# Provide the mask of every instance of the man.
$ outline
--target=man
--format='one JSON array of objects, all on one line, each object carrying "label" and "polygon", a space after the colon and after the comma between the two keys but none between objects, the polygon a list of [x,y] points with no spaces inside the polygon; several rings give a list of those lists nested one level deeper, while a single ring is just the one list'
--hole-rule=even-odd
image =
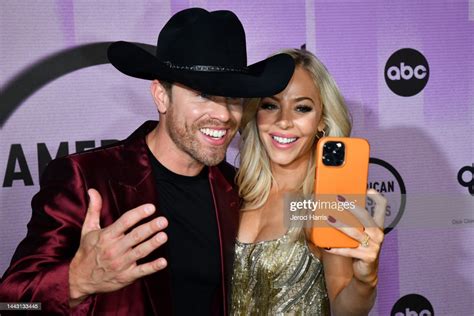
[{"label": "man", "polygon": [[132,43],[118,42],[111,45],[108,54],[111,63],[122,72],[133,77],[152,80],[151,92],[160,115],[160,123],[147,122],[128,138],[114,145],[58,159],[50,163],[42,179],[41,190],[32,200],[33,213],[26,238],[21,242],[0,285],[0,301],[41,302],[44,314],[112,314],[117,315],[226,314],[234,241],[237,233],[239,200],[233,181],[233,167],[223,161],[227,147],[238,127],[242,113],[241,98],[272,95],[284,89],[292,74],[294,66],[290,56],[278,55],[247,67],[244,29],[238,19],[231,11],[211,11],[195,8],[182,11],[173,16],[160,33],[155,57]]}]

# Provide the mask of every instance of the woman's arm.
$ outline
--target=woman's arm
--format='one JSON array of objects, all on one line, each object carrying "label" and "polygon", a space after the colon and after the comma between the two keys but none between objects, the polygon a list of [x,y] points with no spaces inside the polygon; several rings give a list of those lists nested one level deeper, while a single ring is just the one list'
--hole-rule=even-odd
[{"label": "woman's arm", "polygon": [[352,211],[363,225],[365,229],[361,232],[355,228],[349,227],[339,222],[328,223],[361,243],[358,248],[343,248],[321,249],[321,258],[323,263],[328,294],[330,301],[333,315],[367,315],[375,303],[376,291],[376,287],[378,279],[378,261],[382,243],[384,238],[384,234],[382,229],[387,202],[385,198],[373,189],[367,192],[376,204],[373,219],[365,209],[358,208]]},{"label": "woman's arm", "polygon": [[353,273],[353,261],[354,259],[333,254],[323,250],[322,260],[323,262],[328,294],[330,300],[332,313],[334,315],[367,315],[375,303],[377,278],[376,272],[374,282],[367,283],[356,278]]}]

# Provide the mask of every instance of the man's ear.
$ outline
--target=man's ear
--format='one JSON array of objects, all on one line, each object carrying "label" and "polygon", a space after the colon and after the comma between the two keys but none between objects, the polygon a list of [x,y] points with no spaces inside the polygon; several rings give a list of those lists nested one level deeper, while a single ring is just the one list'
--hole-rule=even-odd
[{"label": "man's ear", "polygon": [[151,84],[150,90],[154,101],[160,114],[165,114],[167,111],[170,102],[168,94],[166,90],[161,83],[157,80],[153,80]]}]

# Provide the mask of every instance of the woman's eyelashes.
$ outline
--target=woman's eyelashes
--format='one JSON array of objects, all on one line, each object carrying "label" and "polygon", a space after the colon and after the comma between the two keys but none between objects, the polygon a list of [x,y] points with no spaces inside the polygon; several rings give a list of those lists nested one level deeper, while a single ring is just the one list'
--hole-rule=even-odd
[{"label": "woman's eyelashes", "polygon": [[306,113],[312,111],[313,108],[311,106],[307,105],[299,105],[297,106],[296,107],[296,111],[303,113]]},{"label": "woman's eyelashes", "polygon": [[[313,107],[309,105],[295,105],[294,107],[294,111],[296,112],[303,113],[307,113],[312,111],[313,109]],[[261,104],[260,108],[264,110],[275,110],[279,109],[279,106],[276,104],[265,102]]]}]

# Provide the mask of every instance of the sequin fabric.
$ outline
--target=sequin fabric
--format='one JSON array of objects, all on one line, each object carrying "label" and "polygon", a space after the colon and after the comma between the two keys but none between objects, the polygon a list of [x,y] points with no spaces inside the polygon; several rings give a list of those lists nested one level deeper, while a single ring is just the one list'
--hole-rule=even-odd
[{"label": "sequin fabric", "polygon": [[234,268],[232,280],[232,292],[231,315],[330,315],[330,310],[322,265],[319,259],[310,252],[304,236],[292,243],[288,233],[278,239],[253,243],[243,243],[236,240]]}]

